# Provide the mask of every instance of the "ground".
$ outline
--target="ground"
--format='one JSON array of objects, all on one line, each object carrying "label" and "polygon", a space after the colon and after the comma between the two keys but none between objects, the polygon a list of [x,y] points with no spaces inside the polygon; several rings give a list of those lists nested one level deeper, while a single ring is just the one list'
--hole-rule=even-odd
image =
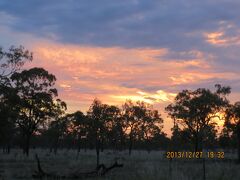
[{"label": "ground", "polygon": [[[99,178],[91,178],[89,179],[126,180],[157,180],[155,179],[164,180],[200,180],[204,179],[203,163],[202,159],[174,159],[171,161],[165,157],[165,153],[162,151],[153,151],[150,153],[143,151],[134,151],[130,157],[127,152],[118,153],[108,150],[101,153],[100,162],[108,166],[112,165],[115,161],[117,159],[119,163],[123,163],[124,167],[113,169],[103,177]],[[51,154],[48,150],[40,149],[31,150],[29,157],[22,156],[22,151],[18,150],[13,150],[9,155],[1,153],[0,156],[0,180],[31,180],[35,170],[37,170],[37,163],[35,158],[35,154],[38,154],[43,169],[48,172],[60,175],[66,175],[82,172],[88,172],[94,170],[96,166],[96,160],[95,151],[91,150],[80,152],[79,154],[74,150],[62,150],[57,153],[57,155]],[[225,153],[225,159],[218,160],[210,159],[206,159],[205,168],[206,180],[240,180],[240,166],[234,161],[229,159],[236,159],[236,155],[233,153]]]}]

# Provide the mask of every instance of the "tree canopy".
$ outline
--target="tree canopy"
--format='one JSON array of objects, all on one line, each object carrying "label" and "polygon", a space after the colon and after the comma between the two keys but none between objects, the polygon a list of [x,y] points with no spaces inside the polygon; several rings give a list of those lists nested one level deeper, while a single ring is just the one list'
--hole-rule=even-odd
[{"label": "tree canopy", "polygon": [[210,89],[200,88],[194,91],[184,90],[178,94],[175,98],[174,102],[166,107],[166,110],[171,118],[174,120],[174,125],[180,126],[184,129],[188,130],[192,140],[195,141],[195,151],[196,151],[202,148],[203,142],[207,136],[209,132],[208,128],[210,127],[214,128],[216,124],[213,120],[213,118],[220,118],[218,114],[220,112],[224,112],[224,108],[228,107],[229,102],[226,97],[230,92],[230,87],[223,87],[217,83],[216,87],[216,91],[212,92]]}]

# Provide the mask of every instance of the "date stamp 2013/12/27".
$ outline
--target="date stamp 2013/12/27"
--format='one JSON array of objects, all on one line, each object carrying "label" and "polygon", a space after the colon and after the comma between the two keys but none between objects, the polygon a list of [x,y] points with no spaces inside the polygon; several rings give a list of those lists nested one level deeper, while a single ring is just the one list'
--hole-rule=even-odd
[{"label": "date stamp 2013/12/27", "polygon": [[223,151],[219,151],[213,152],[215,151],[203,152],[202,151],[196,152],[183,151],[181,152],[173,151],[169,151],[167,152],[166,153],[166,158],[171,159],[192,159],[207,158],[214,159],[212,158],[219,159],[224,159],[224,153]]}]

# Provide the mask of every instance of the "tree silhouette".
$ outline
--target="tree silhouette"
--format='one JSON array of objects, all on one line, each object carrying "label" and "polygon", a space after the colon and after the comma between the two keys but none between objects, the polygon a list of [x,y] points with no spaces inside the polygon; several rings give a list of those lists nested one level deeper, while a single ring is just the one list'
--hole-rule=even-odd
[{"label": "tree silhouette", "polygon": [[8,77],[12,75],[14,73],[21,69],[21,68],[27,60],[28,61],[32,61],[33,58],[32,53],[27,50],[22,46],[17,47],[11,46],[8,51],[4,51],[3,48],[0,48],[0,85],[8,83],[9,81]]},{"label": "tree silhouette", "polygon": [[44,124],[48,117],[54,116],[53,111],[54,103],[54,99],[57,95],[57,90],[51,87],[55,84],[56,79],[54,75],[50,74],[42,68],[31,68],[33,69],[23,71],[19,73],[15,72],[11,77],[12,82],[17,91],[17,96],[18,94],[19,101],[16,105],[19,109],[18,117],[16,122],[22,132],[23,138],[25,142],[23,149],[27,156],[29,153],[29,145],[31,136],[36,133],[40,126]]},{"label": "tree silhouette", "polygon": [[220,146],[221,147],[225,149],[230,149],[237,148],[237,138],[235,125],[234,123],[230,123],[228,119],[227,121],[227,117],[226,120],[224,124],[223,128],[218,139],[218,142]]},{"label": "tree silhouette", "polygon": [[234,134],[236,134],[237,139],[238,155],[238,161],[240,164],[240,102],[236,102],[234,105],[230,105],[228,109],[227,110],[227,115],[225,124],[228,128],[232,130]]},{"label": "tree silhouette", "polygon": [[107,134],[108,144],[113,146],[111,147],[116,150],[122,150],[125,142],[126,134],[126,129],[127,131],[124,121],[122,117],[121,109],[116,106],[110,105],[112,106],[108,106],[106,110],[106,114],[108,115],[106,119],[106,124]]},{"label": "tree silhouette", "polygon": [[106,105],[102,104],[98,99],[95,99],[90,107],[89,112],[88,110],[87,115],[89,119],[89,136],[94,138],[96,151],[97,159],[97,166],[99,165],[100,151],[100,147],[101,147],[104,140],[106,131],[105,126],[105,124],[106,116],[104,112],[105,112]]},{"label": "tree silhouette", "polygon": [[[71,123],[70,129],[71,129],[74,139],[77,143],[78,149],[78,153],[80,152],[82,144],[84,143],[84,147],[86,151],[86,143],[88,131],[88,120],[86,116],[80,111],[75,111],[77,112],[68,115],[67,117]],[[85,142],[82,142],[83,141]]]},{"label": "tree silhouette", "polygon": [[48,137],[48,141],[50,141],[50,152],[54,151],[54,154],[57,154],[58,146],[59,148],[60,140],[64,138],[65,133],[67,133],[68,122],[66,117],[61,117],[56,120],[51,122],[49,125],[48,129],[43,135],[47,136]]},{"label": "tree silhouette", "polygon": [[67,106],[65,102],[60,100],[61,99],[57,99],[54,103],[51,112],[52,110],[52,115],[53,115],[51,119],[53,119],[48,125],[48,129],[49,130],[45,131],[45,135],[48,136],[48,142],[50,139],[51,143],[50,147],[50,151],[51,153],[53,148],[55,154],[57,154],[57,152],[59,144],[61,137],[63,137],[67,130],[68,122],[67,116],[65,116],[65,111],[67,110]]},{"label": "tree silhouette", "polygon": [[12,86],[10,76],[15,72],[19,71],[24,64],[24,63],[28,61],[32,61],[32,53],[27,50],[25,50],[23,46],[16,47],[12,46],[13,47],[10,47],[8,51],[6,51],[2,48],[0,48],[0,144],[1,142],[6,145],[7,145],[7,151],[10,152],[10,145],[16,132],[15,121],[16,120],[17,108],[15,105],[17,100],[16,92],[14,88]]},{"label": "tree silhouette", "polygon": [[163,120],[158,112],[159,111],[152,110],[146,103],[142,102],[137,102],[135,105],[132,101],[128,100],[123,106],[123,117],[127,127],[127,131],[129,139],[129,155],[131,155],[132,150],[134,141],[143,139],[149,141],[152,136],[160,132],[162,128],[161,124],[163,123]]},{"label": "tree silhouette", "polygon": [[216,114],[223,111],[223,110],[229,103],[226,97],[230,92],[230,87],[223,87],[220,85],[215,85],[217,91],[213,92],[208,89],[200,88],[194,91],[184,90],[177,95],[174,101],[174,103],[167,106],[166,110],[170,116],[174,119],[175,123],[184,128],[188,130],[195,144],[195,151],[202,150],[202,144],[206,137],[208,132],[209,132],[208,128],[210,127],[214,128],[216,124],[213,120],[213,118],[221,118]]},{"label": "tree silhouette", "polygon": [[185,150],[189,148],[190,148],[190,142],[192,138],[192,134],[190,133],[189,129],[180,129],[178,125],[175,125],[172,129],[171,146],[171,150],[173,151],[177,151],[181,149]]},{"label": "tree silhouette", "polygon": [[18,108],[15,105],[18,100],[15,89],[11,87],[5,86],[1,86],[0,90],[1,94],[0,103],[0,144],[2,143],[5,147],[8,153],[10,153],[10,147],[12,143],[14,135],[15,135],[17,130],[16,129],[15,123],[17,116],[18,112]]},{"label": "tree silhouette", "polygon": [[139,104],[144,113],[141,118],[141,123],[139,126],[139,133],[143,133],[140,136],[141,139],[146,142],[148,152],[150,152],[151,147],[151,141],[156,135],[161,134],[161,132],[163,127],[162,122],[163,124],[163,118],[162,120],[161,116],[157,110],[153,110],[152,107],[149,106],[143,102],[139,103]]}]

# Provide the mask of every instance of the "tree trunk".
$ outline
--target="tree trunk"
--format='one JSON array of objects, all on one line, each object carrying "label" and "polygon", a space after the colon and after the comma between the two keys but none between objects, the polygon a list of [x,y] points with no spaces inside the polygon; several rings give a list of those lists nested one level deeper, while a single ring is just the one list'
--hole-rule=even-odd
[{"label": "tree trunk", "polygon": [[147,137],[147,151],[149,155],[151,151],[151,144],[149,139]]},{"label": "tree trunk", "polygon": [[237,136],[238,150],[238,163],[240,163],[240,124],[238,124],[237,127]]},{"label": "tree trunk", "polygon": [[26,140],[24,150],[25,148],[25,153],[28,157],[29,155],[30,141],[31,136],[32,135],[26,135]]},{"label": "tree trunk", "polygon": [[132,152],[133,140],[132,135],[130,135],[129,149],[129,154],[130,156]]},{"label": "tree trunk", "polygon": [[144,146],[145,149],[148,153],[149,155],[151,151],[152,146],[151,148],[151,143],[149,138],[146,133],[146,138],[144,142],[144,144],[145,148]]},{"label": "tree trunk", "polygon": [[81,145],[79,141],[78,146],[78,153],[80,153],[81,149]]},{"label": "tree trunk", "polygon": [[59,141],[59,137],[58,136],[54,144],[54,153],[56,156],[58,149]]},{"label": "tree trunk", "polygon": [[123,134],[121,134],[120,145],[119,151],[120,150],[121,152],[124,148],[125,150],[124,142],[124,138]]},{"label": "tree trunk", "polygon": [[87,139],[85,137],[84,142],[84,151],[87,152]]},{"label": "tree trunk", "polygon": [[53,149],[52,144],[49,149],[49,153],[52,153],[52,147]]},{"label": "tree trunk", "polygon": [[101,141],[101,152],[105,151],[104,150],[104,147],[103,138]]},{"label": "tree trunk", "polygon": [[54,150],[54,151],[55,156],[57,154],[58,146],[59,145],[55,145]]},{"label": "tree trunk", "polygon": [[99,140],[100,139],[96,138],[96,150],[97,160],[96,164],[97,162],[97,168],[99,165],[99,159],[100,153]]},{"label": "tree trunk", "polygon": [[6,143],[8,144],[3,145],[3,148],[2,146],[3,153],[10,154],[10,150],[11,148],[10,143]]},{"label": "tree trunk", "polygon": [[97,168],[99,165],[99,156],[100,152],[98,147],[96,150],[97,156]]},{"label": "tree trunk", "polygon": [[197,143],[199,143],[198,140],[199,142],[198,135],[195,135],[195,152],[197,152],[199,148],[199,144]]},{"label": "tree trunk", "polygon": [[10,148],[11,150],[10,142],[7,146],[7,154],[10,154]]}]

